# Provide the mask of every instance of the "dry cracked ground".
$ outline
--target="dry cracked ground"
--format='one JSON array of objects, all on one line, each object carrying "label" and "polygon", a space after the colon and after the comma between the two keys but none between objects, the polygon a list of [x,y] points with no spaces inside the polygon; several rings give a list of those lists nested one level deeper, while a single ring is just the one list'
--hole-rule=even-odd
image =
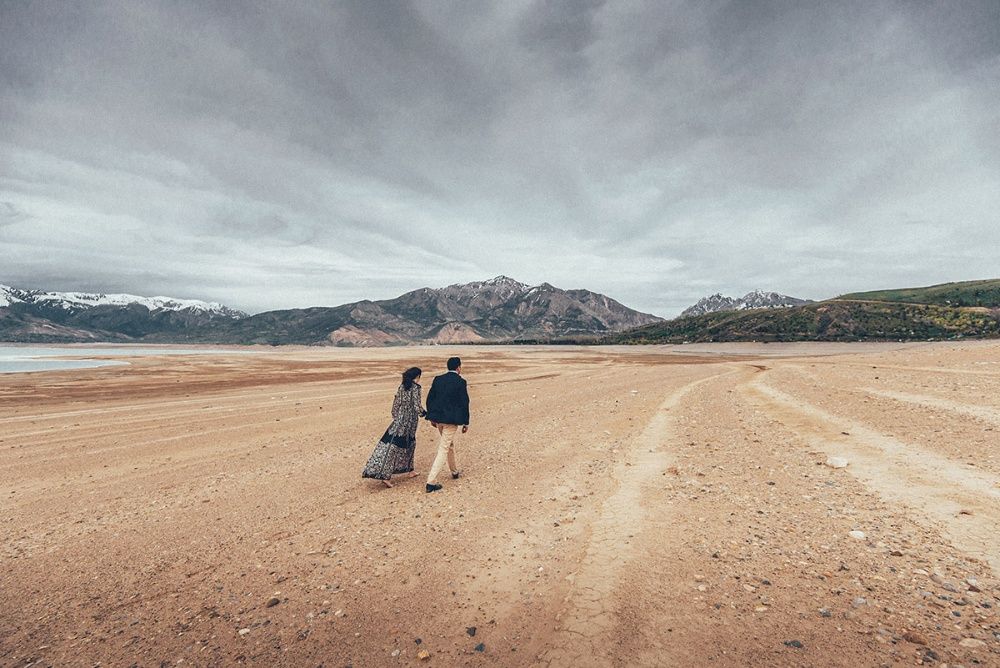
[{"label": "dry cracked ground", "polygon": [[[1000,343],[982,342],[905,345],[790,345],[617,348],[460,348],[474,406],[471,430],[457,442],[462,477],[435,494],[424,494],[422,478],[403,480],[390,490],[359,476],[387,419],[399,371],[413,363],[425,368],[424,388],[450,352],[437,347],[382,350],[280,349],[237,354],[134,358],[130,366],[0,377],[0,666],[390,666],[394,665],[573,666],[1000,666]],[[417,469],[429,469],[435,436],[426,424],[418,431]]]}]

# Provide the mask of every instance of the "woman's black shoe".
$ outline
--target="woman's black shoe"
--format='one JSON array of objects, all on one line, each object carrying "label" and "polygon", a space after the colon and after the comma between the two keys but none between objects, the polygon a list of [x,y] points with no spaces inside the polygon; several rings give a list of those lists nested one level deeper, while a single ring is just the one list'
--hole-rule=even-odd
[{"label": "woman's black shoe", "polygon": [[425,484],[425,491],[428,493],[436,491],[442,489],[442,484]]},{"label": "woman's black shoe", "polygon": [[460,472],[452,472],[451,475],[453,479],[458,479],[460,476]]}]

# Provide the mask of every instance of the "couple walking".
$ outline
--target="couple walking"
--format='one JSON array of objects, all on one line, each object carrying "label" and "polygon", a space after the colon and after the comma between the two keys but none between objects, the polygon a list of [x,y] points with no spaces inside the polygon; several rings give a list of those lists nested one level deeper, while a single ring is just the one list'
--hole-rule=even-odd
[{"label": "couple walking", "polygon": [[455,461],[454,440],[459,428],[463,434],[468,431],[469,417],[469,399],[466,380],[461,377],[461,358],[452,357],[447,360],[447,373],[435,377],[427,397],[427,411],[421,407],[421,385],[417,382],[421,376],[421,369],[413,367],[403,372],[401,384],[396,393],[392,408],[392,422],[376,446],[361,476],[381,480],[386,487],[394,487],[389,478],[395,474],[407,474],[409,478],[417,475],[413,468],[417,426],[421,417],[425,417],[439,432],[438,450],[425,485],[426,492],[435,492],[443,487],[435,481],[446,462],[453,479],[460,478],[460,472]]}]

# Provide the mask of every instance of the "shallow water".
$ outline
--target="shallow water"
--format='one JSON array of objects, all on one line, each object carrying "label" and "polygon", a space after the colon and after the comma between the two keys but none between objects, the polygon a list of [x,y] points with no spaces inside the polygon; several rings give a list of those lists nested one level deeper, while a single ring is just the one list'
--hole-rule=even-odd
[{"label": "shallow water", "polygon": [[129,363],[122,361],[100,360],[53,360],[31,359],[0,359],[0,374],[7,373],[39,372],[44,371],[54,371],[72,369],[80,369],[124,365]]},{"label": "shallow water", "polygon": [[[226,354],[236,354],[248,351],[201,349],[180,349],[137,347],[58,347],[6,346],[0,345],[0,373],[18,373],[93,368],[128,364],[128,361],[88,359],[94,357],[131,357],[145,355],[167,355]],[[70,357],[77,359],[52,359]]]}]

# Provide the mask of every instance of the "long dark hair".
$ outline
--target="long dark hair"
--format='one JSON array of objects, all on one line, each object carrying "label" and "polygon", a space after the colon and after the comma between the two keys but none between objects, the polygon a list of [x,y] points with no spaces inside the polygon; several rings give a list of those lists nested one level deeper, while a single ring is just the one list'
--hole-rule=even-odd
[{"label": "long dark hair", "polygon": [[402,377],[402,385],[405,390],[411,389],[414,384],[415,379],[420,376],[422,372],[420,368],[412,367],[403,372]]}]

